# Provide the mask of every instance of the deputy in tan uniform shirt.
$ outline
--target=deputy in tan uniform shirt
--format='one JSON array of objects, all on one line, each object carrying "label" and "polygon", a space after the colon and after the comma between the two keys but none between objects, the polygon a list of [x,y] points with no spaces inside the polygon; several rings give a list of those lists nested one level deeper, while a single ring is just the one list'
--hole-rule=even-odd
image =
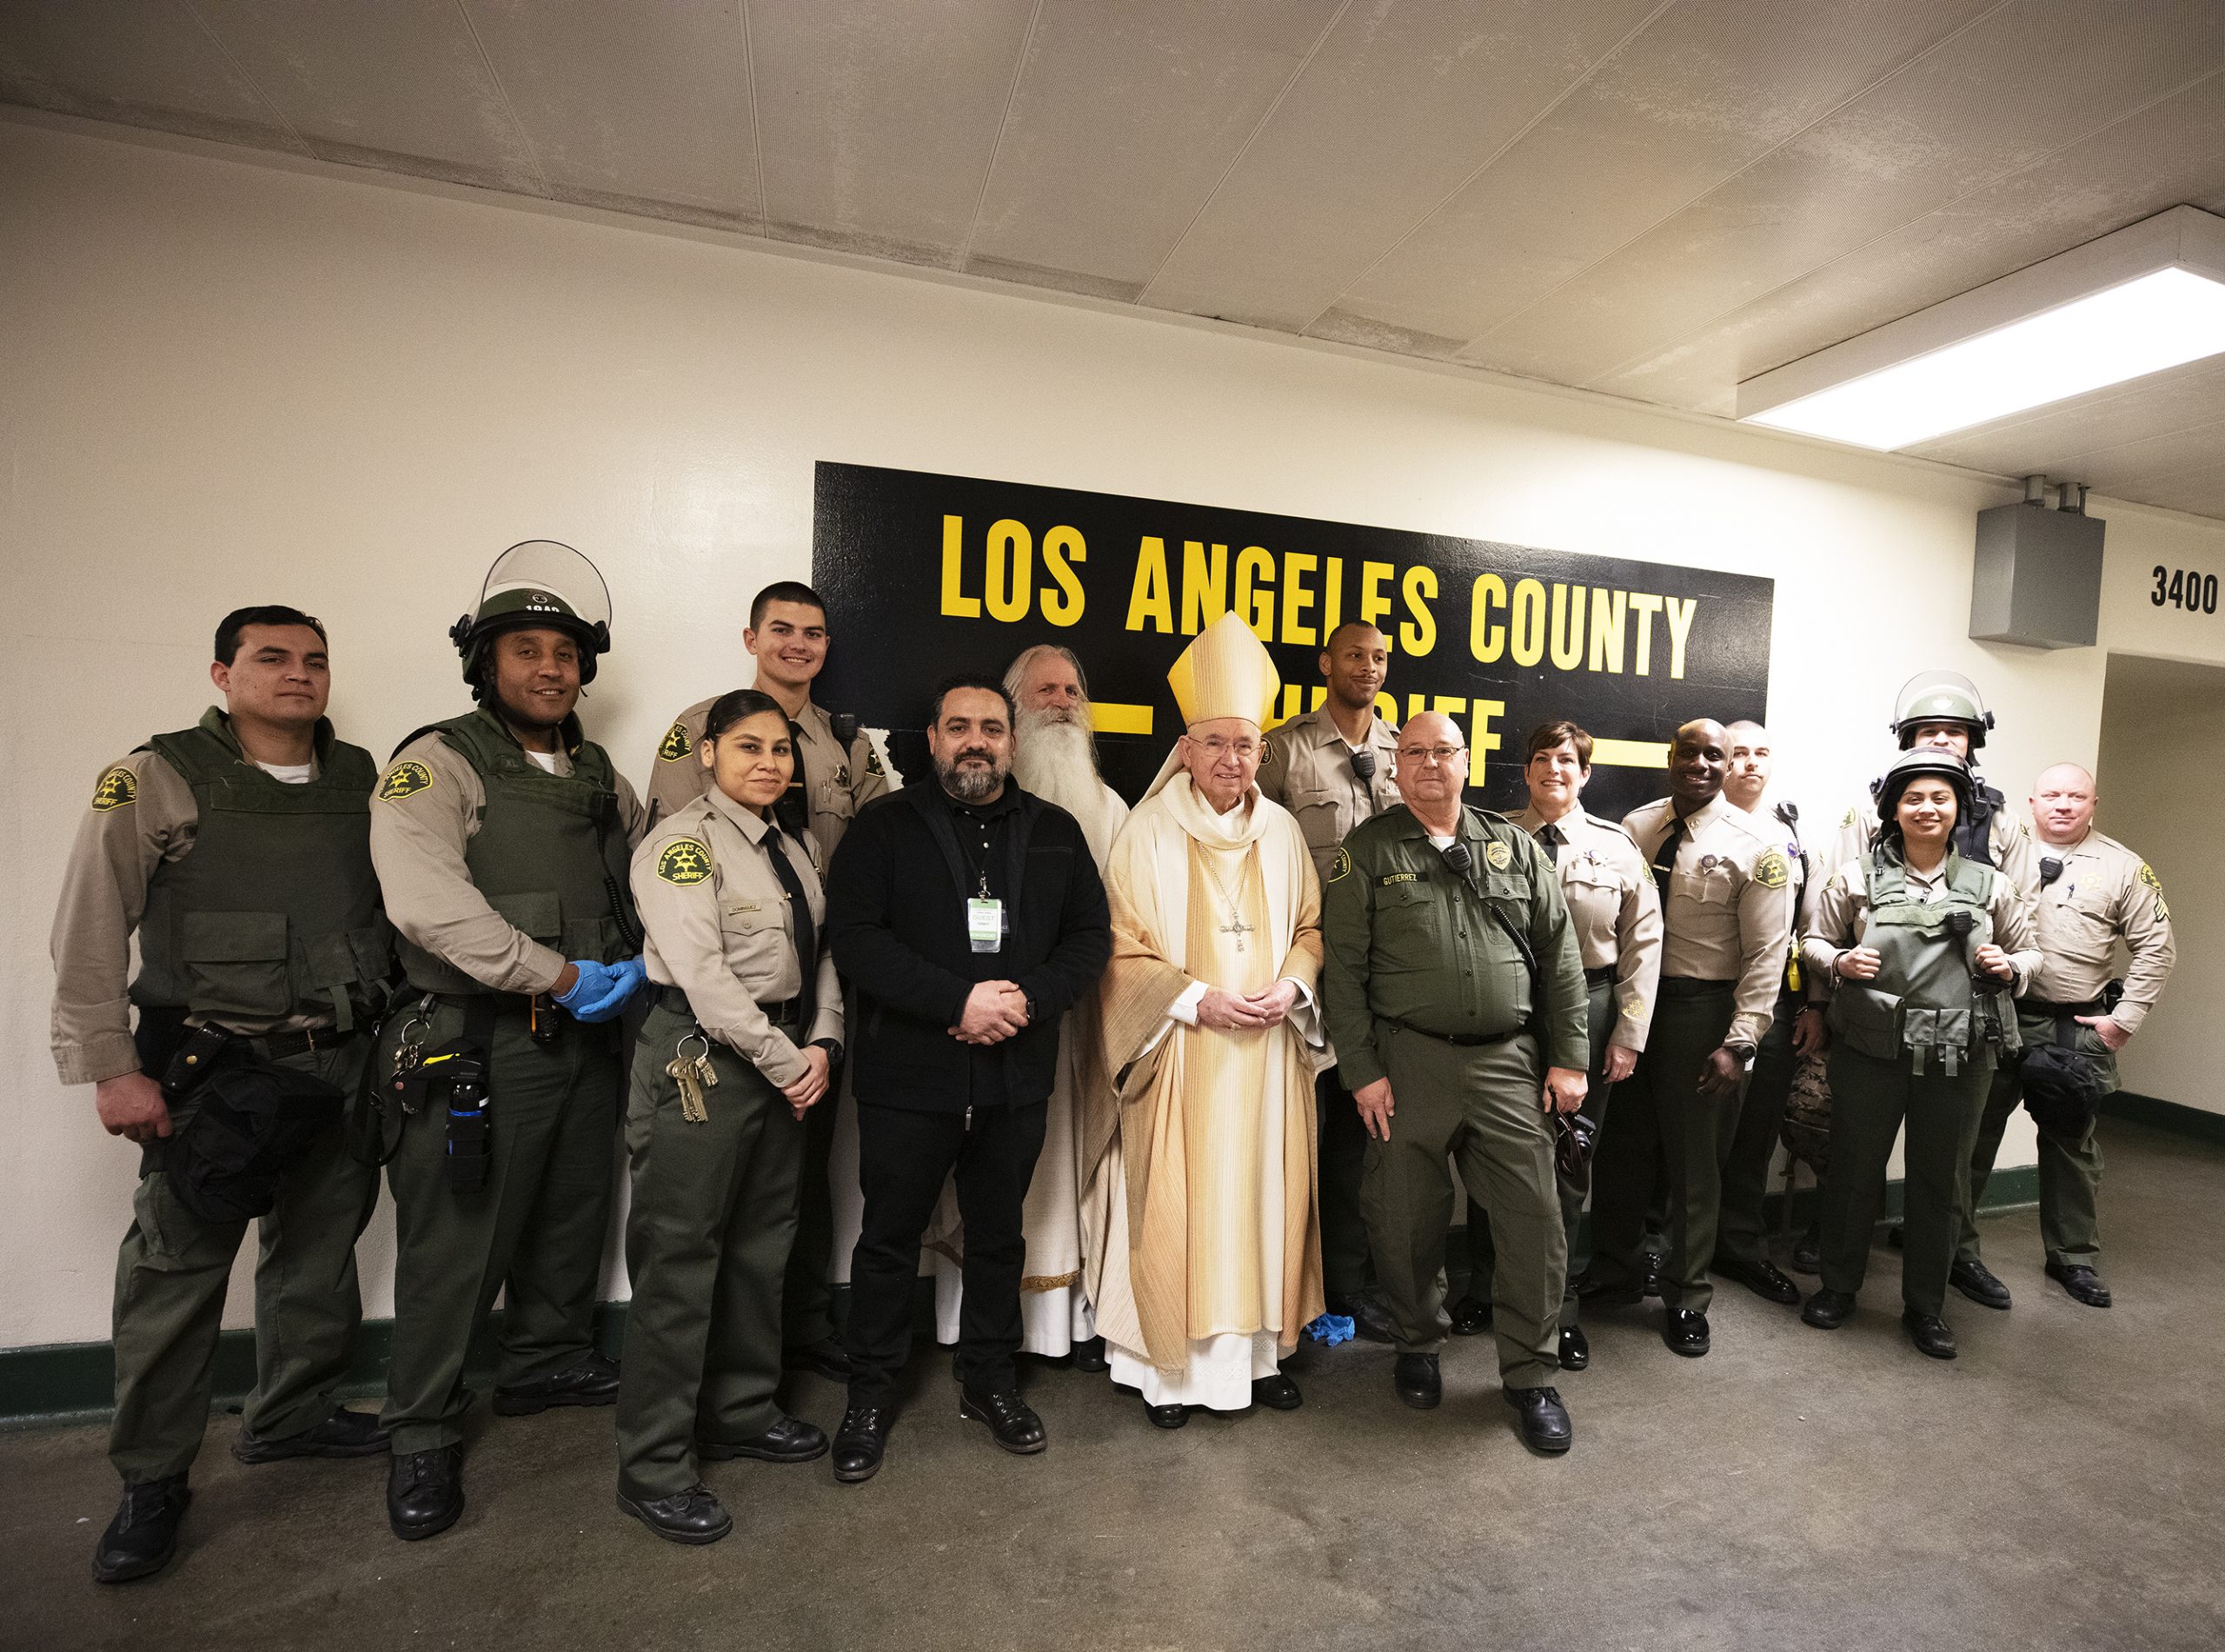
[{"label": "deputy in tan uniform shirt", "polygon": [[[1660,971],[1661,915],[1657,892],[1645,862],[1623,826],[1584,812],[1578,803],[1591,773],[1591,735],[1573,722],[1552,720],[1529,735],[1525,771],[1530,806],[1510,819],[1537,841],[1553,865],[1571,916],[1587,980],[1590,1052],[1587,1090],[1580,1111],[1599,1126],[1613,1085],[1629,1078],[1647,1041]],[[1590,1363],[1588,1339],[1578,1324],[1577,1284],[1590,1262],[1590,1236],[1584,1213],[1592,1182],[1588,1162],[1575,1177],[1561,1171],[1558,1181],[1569,1261],[1559,1323],[1559,1357],[1564,1369],[1582,1370]],[[1485,1210],[1471,1198],[1467,1216],[1471,1270],[1470,1291],[1450,1310],[1456,1334],[1477,1334],[1491,1324],[1488,1294],[1477,1287],[1494,1277],[1495,1249]]]},{"label": "deputy in tan uniform shirt", "polygon": [[[753,600],[742,645],[756,663],[754,689],[772,695],[790,719],[795,770],[788,792],[772,813],[790,834],[807,831],[816,846],[820,866],[828,866],[851,821],[867,804],[889,791],[887,774],[867,734],[859,730],[847,743],[838,739],[831,716],[811,699],[812,685],[825,666],[830,639],[824,602],[812,587],[795,581],[779,581],[762,588]],[[788,1363],[840,1381],[849,1376],[848,1360],[832,1324],[829,1275],[834,1241],[830,1171],[838,1109],[849,1104],[839,1091],[833,1103],[807,1117],[801,1210],[783,1295]],[[685,709],[670,726],[653,760],[649,793],[652,828],[705,793],[710,784],[697,753],[714,695]]]},{"label": "deputy in tan uniform shirt", "polygon": [[[2106,1091],[2117,1089],[2116,1052],[2129,1042],[2153,1007],[2175,962],[2175,941],[2160,879],[2135,852],[2091,828],[2097,797],[2093,778],[2084,768],[2066,763],[2043,771],[2029,799],[2039,830],[2040,888],[2032,906],[2042,963],[2018,1003],[2020,1032],[2026,1046],[2068,1039],[2090,1061]],[[2099,1249],[2095,1198],[2103,1165],[2091,1118],[2042,1123],[2038,1134],[2040,1218],[2047,1273],[2082,1304],[2107,1307],[2112,1295],[2095,1269]],[[2009,1292],[1983,1265],[1974,1216],[1992,1169],[2007,1121],[2022,1097],[2019,1069],[2005,1063],[1996,1076],[1974,1147],[1953,1283],[1973,1300],[2001,1309],[2009,1306]],[[2121,998],[2112,1006],[2104,1001],[2120,944],[2130,954]]]},{"label": "deputy in tan uniform shirt", "polygon": [[[1318,660],[1328,687],[1321,706],[1281,724],[1266,734],[1257,780],[1261,793],[1295,816],[1325,887],[1340,845],[1355,827],[1400,802],[1393,775],[1399,729],[1377,715],[1376,698],[1386,677],[1390,647],[1379,628],[1352,620],[1332,632]],[[1370,1259],[1359,1194],[1368,1136],[1357,1108],[1333,1065],[1317,1074],[1318,1186],[1325,1301],[1330,1312],[1353,1317],[1360,1337],[1390,1342],[1396,1333],[1386,1306],[1368,1286]]]},{"label": "deputy in tan uniform shirt", "polygon": [[1623,822],[1664,894],[1660,991],[1645,1052],[1602,1139],[1595,1164],[1594,1257],[1587,1297],[1633,1302],[1644,1286],[1638,1250],[1658,1143],[1665,1150],[1670,1232],[1662,1271],[1664,1343],[1675,1352],[1694,1357],[1710,1350],[1708,1264],[1714,1253],[1724,1156],[1736,1130],[1743,1073],[1772,1019],[1791,925],[1790,866],[1762,825],[1722,797],[1729,741],[1723,725],[1703,719],[1679,728],[1670,752],[1670,797],[1634,810]]},{"label": "deputy in tan uniform shirt", "polygon": [[844,1010],[831,954],[822,945],[826,902],[811,842],[782,833],[768,813],[793,776],[793,751],[784,707],[757,690],[735,690],[714,703],[697,760],[714,779],[708,793],[675,812],[636,851],[630,875],[644,929],[653,1004],[635,1047],[626,1132],[633,1174],[627,1255],[633,1284],[618,1420],[619,1505],[661,1536],[680,1543],[713,1542],[732,1529],[732,1517],[701,1480],[701,1459],[741,1457],[794,1464],[826,1453],[826,1434],[780,1408],[782,1277],[794,1238],[808,1113],[832,1105],[828,1074],[839,1055]]}]

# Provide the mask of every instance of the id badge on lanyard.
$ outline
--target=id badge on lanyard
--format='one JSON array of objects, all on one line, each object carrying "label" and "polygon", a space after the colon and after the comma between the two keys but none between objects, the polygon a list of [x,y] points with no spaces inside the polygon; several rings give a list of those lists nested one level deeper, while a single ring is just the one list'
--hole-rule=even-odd
[{"label": "id badge on lanyard", "polygon": [[989,896],[985,872],[980,880],[977,895],[966,901],[966,921],[971,951],[975,953],[993,953],[1000,951],[1004,930],[1004,902]]}]

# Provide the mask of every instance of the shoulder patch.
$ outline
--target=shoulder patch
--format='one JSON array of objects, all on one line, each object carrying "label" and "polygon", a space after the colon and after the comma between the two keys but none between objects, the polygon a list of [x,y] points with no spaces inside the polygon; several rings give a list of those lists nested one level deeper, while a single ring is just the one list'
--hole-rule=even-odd
[{"label": "shoulder patch", "polygon": [[658,748],[657,755],[660,761],[678,761],[688,755],[693,748],[693,743],[689,740],[684,722],[675,721],[670,727]]},{"label": "shoulder patch", "polygon": [[1790,880],[1789,863],[1782,852],[1772,847],[1757,859],[1751,875],[1754,882],[1764,888],[1777,889],[1785,887]]},{"label": "shoulder patch", "polygon": [[867,742],[867,773],[877,776],[885,776],[885,772],[878,750]]},{"label": "shoulder patch", "polygon": [[1338,850],[1331,866],[1328,881],[1332,882],[1338,880],[1348,875],[1352,871],[1352,863],[1347,850],[1341,846]]},{"label": "shoulder patch", "polygon": [[90,806],[95,812],[105,812],[135,804],[136,799],[136,781],[132,773],[126,766],[120,764],[110,767],[102,773],[96,783]]},{"label": "shoulder patch", "polygon": [[710,877],[713,867],[707,846],[694,837],[685,837],[674,839],[664,846],[656,864],[656,875],[661,880],[678,886],[688,886],[701,883]]},{"label": "shoulder patch", "polygon": [[1487,843],[1484,852],[1485,861],[1491,869],[1498,871],[1506,871],[1511,865],[1512,857],[1510,846],[1504,841],[1495,839]]},{"label": "shoulder patch", "polygon": [[2160,879],[2149,865],[2142,861],[2138,871],[2138,880],[2152,890],[2160,897],[2163,892]]},{"label": "shoulder patch", "polygon": [[383,778],[377,793],[379,800],[402,800],[429,788],[435,784],[434,775],[427,765],[415,760],[406,760],[392,764]]},{"label": "shoulder patch", "polygon": [[1840,829],[1844,830],[1854,827],[1856,820],[1856,809],[1850,805],[1845,812],[1840,823]]}]

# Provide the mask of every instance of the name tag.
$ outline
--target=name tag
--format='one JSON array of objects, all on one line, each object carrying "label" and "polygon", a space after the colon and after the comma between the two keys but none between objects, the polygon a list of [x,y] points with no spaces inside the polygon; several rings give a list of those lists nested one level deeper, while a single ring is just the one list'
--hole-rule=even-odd
[{"label": "name tag", "polygon": [[1418,880],[1418,875],[1412,872],[1401,872],[1382,876],[1378,880],[1378,886],[1388,886],[1398,884],[1415,881]]},{"label": "name tag", "polygon": [[966,901],[967,926],[971,950],[977,953],[996,952],[1000,949],[1004,924],[1004,903],[1000,899],[976,897]]}]

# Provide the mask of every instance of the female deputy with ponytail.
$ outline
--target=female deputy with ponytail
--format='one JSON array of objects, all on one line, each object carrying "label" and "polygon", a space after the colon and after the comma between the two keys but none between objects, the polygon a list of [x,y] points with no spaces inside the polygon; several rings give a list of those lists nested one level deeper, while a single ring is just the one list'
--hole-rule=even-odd
[{"label": "female deputy with ponytail", "polygon": [[841,1057],[842,1003],[831,956],[820,943],[826,912],[820,876],[809,840],[783,833],[771,813],[794,773],[789,725],[780,703],[758,690],[735,690],[712,705],[696,754],[713,780],[709,792],[664,819],[634,857],[630,877],[644,929],[652,1005],[636,1045],[626,1129],[633,1184],[626,1244],[633,1285],[618,1414],[619,1506],[664,1538],[689,1544],[715,1542],[732,1529],[732,1517],[699,1477],[698,1456],[800,1463],[827,1452],[823,1431],[780,1411],[782,1278],[796,1228],[807,1111],[831,1104],[830,1075]]},{"label": "female deputy with ponytail", "polygon": [[1836,870],[1812,909],[1801,942],[1803,958],[1831,982],[1830,1077],[1834,1099],[1832,1151],[1822,1191],[1822,1286],[1803,1307],[1803,1320],[1820,1329],[1837,1329],[1851,1314],[1865,1269],[1893,1141],[1906,1122],[1903,1324],[1918,1350],[1938,1359],[1956,1357],[1956,1340],[1940,1316],[1956,1243],[1959,1181],[1969,1157],[1998,1054],[2016,1047],[2016,1016],[2008,989],[2022,989],[2041,961],[2029,906],[2013,881],[1996,869],[1964,860],[1953,846],[1954,826],[1972,800],[1971,772],[1958,754],[1922,746],[1899,757],[1878,786],[1881,833],[1870,851]]}]

